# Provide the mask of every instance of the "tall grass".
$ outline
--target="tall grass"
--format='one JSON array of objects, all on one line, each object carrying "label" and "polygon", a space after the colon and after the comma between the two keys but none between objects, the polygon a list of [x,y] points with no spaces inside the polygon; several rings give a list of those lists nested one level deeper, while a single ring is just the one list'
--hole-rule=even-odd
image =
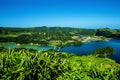
[{"label": "tall grass", "polygon": [[111,80],[109,79],[115,80],[119,80],[120,78],[120,68],[119,64],[116,63],[108,60],[109,61],[107,61],[102,58],[101,60],[106,61],[102,63],[98,63],[98,62],[94,60],[98,60],[98,58],[93,56],[88,56],[84,57],[78,56],[72,54],[61,52],[56,52],[53,50],[41,52],[32,50],[22,49],[15,49],[10,51],[8,50],[2,50],[0,53],[0,79],[11,80],[15,79],[20,80],[58,80],[75,80],[79,79],[86,80],[92,80],[94,79],[99,80],[103,79],[104,80]]}]

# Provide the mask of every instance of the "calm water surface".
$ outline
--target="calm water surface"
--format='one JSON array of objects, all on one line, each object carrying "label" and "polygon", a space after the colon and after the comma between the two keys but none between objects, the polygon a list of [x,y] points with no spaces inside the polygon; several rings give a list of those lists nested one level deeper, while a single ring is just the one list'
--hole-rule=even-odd
[{"label": "calm water surface", "polygon": [[[87,42],[82,45],[76,46],[67,46],[61,49],[60,51],[63,52],[68,52],[80,55],[87,55],[93,52],[95,49],[107,47],[113,47],[115,49],[115,53],[111,56],[108,57],[111,58],[115,60],[116,62],[120,63],[120,40],[111,40],[109,41],[99,41]],[[14,43],[0,43],[0,45],[4,46],[4,47],[9,49],[10,47],[10,49],[17,48],[23,48],[34,49],[43,51],[55,48],[52,46],[36,46],[30,45],[18,46]]]},{"label": "calm water surface", "polygon": [[15,45],[17,44],[13,42],[9,42],[7,43],[0,43],[0,45],[8,49],[20,48],[33,49],[37,50],[44,51],[51,49],[55,48],[52,46],[40,46],[27,44],[18,46],[19,45]]},{"label": "calm water surface", "polygon": [[62,52],[69,52],[74,53],[80,55],[86,55],[92,53],[95,49],[107,47],[110,46],[108,47],[113,47],[115,49],[115,53],[111,56],[108,57],[111,58],[115,60],[116,60],[116,62],[120,63],[120,40],[111,40],[109,41],[97,41],[84,43],[83,45],[77,46],[67,46],[61,49]]}]

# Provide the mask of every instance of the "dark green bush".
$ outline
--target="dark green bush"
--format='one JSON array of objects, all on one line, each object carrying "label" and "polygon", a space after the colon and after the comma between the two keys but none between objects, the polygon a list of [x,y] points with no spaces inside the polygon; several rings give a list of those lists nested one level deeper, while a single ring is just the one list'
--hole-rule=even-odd
[{"label": "dark green bush", "polygon": [[102,48],[94,50],[93,54],[99,57],[105,57],[113,55],[114,51],[115,52],[114,48],[110,47],[105,47],[107,48]]}]

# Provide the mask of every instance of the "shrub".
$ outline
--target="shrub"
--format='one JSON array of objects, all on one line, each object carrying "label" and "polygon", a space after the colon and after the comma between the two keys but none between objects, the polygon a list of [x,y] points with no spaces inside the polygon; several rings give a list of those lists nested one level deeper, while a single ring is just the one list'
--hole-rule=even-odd
[{"label": "shrub", "polygon": [[114,48],[110,47],[105,47],[107,48],[102,48],[94,50],[93,54],[96,56],[101,57],[105,57],[113,55],[114,51],[115,52]]}]

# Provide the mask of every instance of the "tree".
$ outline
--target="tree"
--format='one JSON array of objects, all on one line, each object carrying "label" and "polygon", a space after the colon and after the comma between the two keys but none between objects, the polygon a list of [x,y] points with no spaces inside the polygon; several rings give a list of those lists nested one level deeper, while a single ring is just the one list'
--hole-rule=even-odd
[{"label": "tree", "polygon": [[112,35],[112,30],[108,28],[101,28],[96,31],[96,36],[100,36],[109,37]]},{"label": "tree", "polygon": [[93,54],[96,56],[101,57],[105,57],[113,55],[114,51],[115,52],[114,48],[110,47],[105,47],[107,48],[102,48],[94,50]]}]

